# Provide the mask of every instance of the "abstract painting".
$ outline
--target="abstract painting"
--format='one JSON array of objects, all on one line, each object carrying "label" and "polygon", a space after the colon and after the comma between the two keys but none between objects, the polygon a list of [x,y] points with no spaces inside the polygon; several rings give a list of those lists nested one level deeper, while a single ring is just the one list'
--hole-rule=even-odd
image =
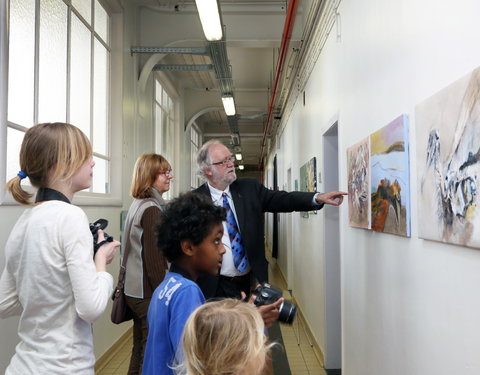
[{"label": "abstract painting", "polygon": [[480,171],[480,67],[443,89],[417,106],[416,111],[417,169],[419,220],[419,237],[472,247],[480,247],[480,217],[477,207],[479,203],[478,195]]},{"label": "abstract painting", "polygon": [[[308,161],[300,169],[300,191],[307,192],[317,192],[316,165],[316,157],[314,157]],[[302,217],[308,218],[308,212],[301,212]],[[316,211],[312,211],[309,213],[316,213]]]},{"label": "abstract painting", "polygon": [[370,181],[369,158],[369,139],[368,137],[347,149],[347,162],[348,184],[348,197],[349,219],[349,226],[370,229],[370,224],[369,220],[370,214]]},{"label": "abstract painting", "polygon": [[371,229],[376,231],[395,234],[410,237],[410,191],[408,139],[408,119],[407,115],[401,115],[383,128],[370,135],[371,191]]}]

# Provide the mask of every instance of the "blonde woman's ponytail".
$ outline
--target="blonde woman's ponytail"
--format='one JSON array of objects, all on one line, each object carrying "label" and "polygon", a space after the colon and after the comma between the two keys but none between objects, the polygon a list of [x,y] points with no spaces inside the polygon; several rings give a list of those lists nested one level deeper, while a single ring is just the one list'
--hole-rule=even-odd
[{"label": "blonde woman's ponytail", "polygon": [[32,196],[33,195],[29,193],[22,188],[21,184],[21,180],[23,179],[20,175],[20,171],[19,174],[13,178],[8,181],[6,185],[6,189],[10,192],[15,200],[21,204],[27,205],[31,205],[32,203],[30,200]]}]

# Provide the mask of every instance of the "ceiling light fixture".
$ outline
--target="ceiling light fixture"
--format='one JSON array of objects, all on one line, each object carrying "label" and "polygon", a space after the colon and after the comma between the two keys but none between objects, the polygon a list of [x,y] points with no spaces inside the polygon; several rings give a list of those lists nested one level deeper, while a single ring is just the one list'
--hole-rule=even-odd
[{"label": "ceiling light fixture", "polygon": [[209,41],[217,41],[222,40],[223,36],[222,28],[217,0],[195,0],[200,19],[205,37]]},{"label": "ceiling light fixture", "polygon": [[236,113],[235,105],[233,96],[222,96],[222,100],[225,111],[227,116],[234,116]]},{"label": "ceiling light fixture", "polygon": [[236,153],[235,156],[236,160],[240,161],[241,159],[242,161],[242,154],[240,153]]},{"label": "ceiling light fixture", "polygon": [[239,165],[239,167],[237,167],[241,170],[244,170],[244,165]]}]

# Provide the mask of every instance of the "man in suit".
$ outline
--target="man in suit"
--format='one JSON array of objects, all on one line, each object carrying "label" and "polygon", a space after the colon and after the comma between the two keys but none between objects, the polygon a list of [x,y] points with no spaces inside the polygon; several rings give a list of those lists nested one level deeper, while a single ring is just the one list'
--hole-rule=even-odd
[{"label": "man in suit", "polygon": [[[307,211],[321,209],[325,203],[337,206],[341,204],[346,193],[337,191],[325,193],[294,192],[274,191],[266,188],[255,179],[244,178],[237,179],[235,171],[234,158],[229,149],[217,140],[211,140],[203,145],[199,151],[197,157],[199,173],[208,181],[194,191],[209,196],[214,204],[226,207],[228,201],[227,214],[227,222],[224,222],[224,235],[222,239],[226,251],[224,255],[220,274],[216,277],[201,277],[198,282],[206,298],[219,297],[226,297],[239,298],[243,290],[247,295],[252,286],[268,280],[268,263],[265,257],[263,213],[268,212],[280,212]],[[240,232],[237,245],[237,237],[232,237],[230,225]],[[228,210],[231,210],[234,218],[232,223],[228,218]]]}]

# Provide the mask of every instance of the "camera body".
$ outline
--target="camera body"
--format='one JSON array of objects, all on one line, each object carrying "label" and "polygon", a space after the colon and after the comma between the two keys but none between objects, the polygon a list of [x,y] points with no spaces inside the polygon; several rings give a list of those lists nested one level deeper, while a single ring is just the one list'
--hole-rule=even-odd
[{"label": "camera body", "polygon": [[[265,282],[256,288],[253,292],[256,296],[254,303],[257,306],[272,304],[282,297],[283,294],[281,290],[276,288]],[[278,320],[285,323],[290,324],[292,323],[295,317],[297,309],[295,305],[288,301],[284,301],[279,307],[279,316]]]},{"label": "camera body", "polygon": [[91,233],[92,233],[93,238],[94,252],[94,256],[100,247],[106,242],[111,242],[113,241],[113,237],[104,232],[104,236],[105,240],[99,243],[98,242],[98,231],[99,229],[104,230],[108,225],[108,221],[105,219],[99,219],[93,223],[89,223]]}]

